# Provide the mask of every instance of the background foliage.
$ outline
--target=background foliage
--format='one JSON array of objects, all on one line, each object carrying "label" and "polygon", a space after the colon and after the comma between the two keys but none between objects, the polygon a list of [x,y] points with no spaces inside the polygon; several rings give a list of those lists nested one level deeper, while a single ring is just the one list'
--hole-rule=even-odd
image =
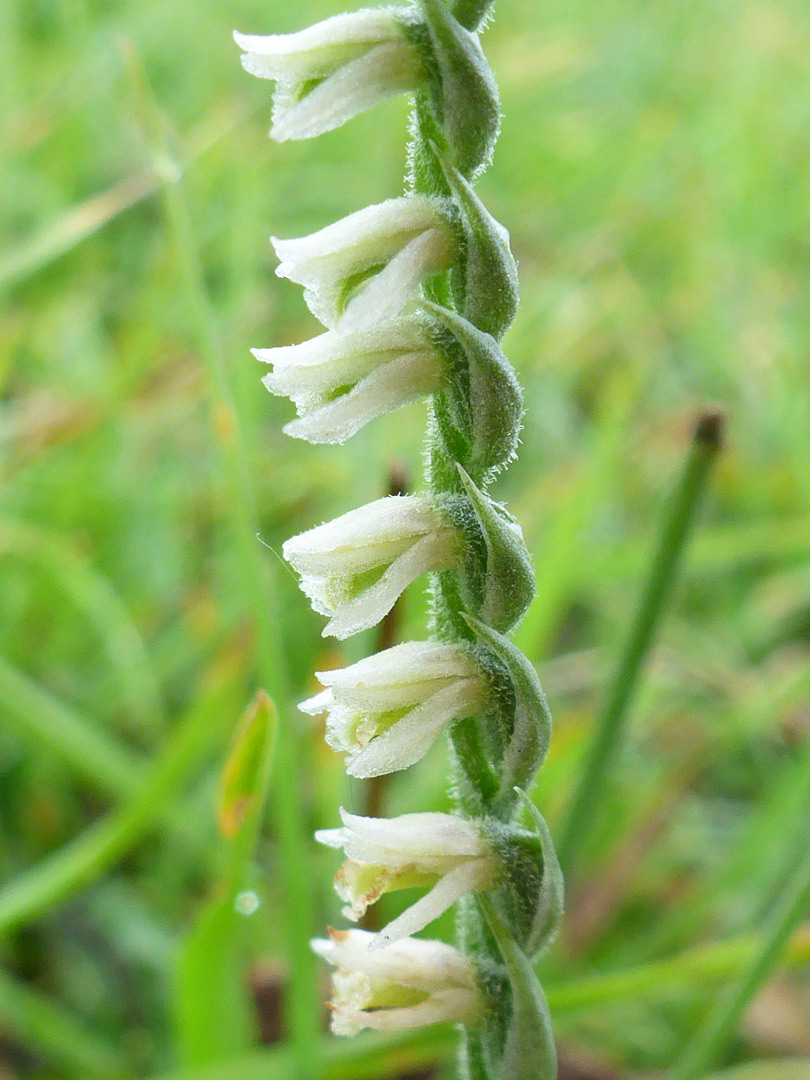
[{"label": "background foliage", "polygon": [[[8,0],[0,6],[0,99],[3,109],[0,294],[0,1071],[24,1077],[135,1076],[292,1077],[285,1020],[306,975],[285,996],[291,942],[284,895],[297,861],[307,874],[292,905],[313,903],[311,933],[340,918],[328,884],[335,860],[308,840],[311,828],[334,824],[338,804],[362,811],[369,797],[293,705],[310,690],[311,670],[366,654],[371,640],[331,645],[276,554],[285,537],[386,492],[394,468],[418,482],[424,415],[419,405],[377,422],[342,448],[304,447],[280,434],[291,407],[265,394],[248,347],[298,341],[317,332],[296,288],[273,279],[268,232],[294,237],[401,190],[407,102],[395,101],[312,144],[269,144],[269,87],[243,76],[229,31],[292,31],[341,8],[337,2]],[[507,117],[494,166],[481,182],[482,199],[510,227],[522,274],[523,307],[504,344],[525,385],[528,409],[520,459],[500,484],[536,555],[539,595],[518,636],[539,669],[558,727],[536,800],[557,827],[633,611],[697,408],[713,401],[728,410],[728,441],[609,783],[572,888],[566,935],[542,969],[572,1077],[627,1076],[671,1067],[723,981],[734,975],[807,842],[810,789],[810,384],[808,377],[810,254],[810,12],[792,0],[630,2],[502,0],[486,41]],[[206,375],[215,333],[220,335],[260,513],[266,596],[287,677],[265,687],[276,699],[288,766],[266,778],[273,716],[260,704],[230,752],[233,733],[258,684],[253,619],[243,600],[243,562],[229,527],[237,510],[218,448],[233,445],[232,417]],[[810,1054],[809,937],[798,933],[786,957],[800,971],[771,979],[748,1014],[728,1063]],[[378,1039],[331,1045],[324,1051],[326,1076],[391,1077],[447,1059],[448,1035],[438,1030],[385,1047]],[[384,789],[386,812],[446,808],[446,760],[440,745],[424,763]],[[276,809],[283,795],[300,830],[300,852],[280,851]],[[401,613],[401,636],[421,636],[425,599],[412,589]],[[806,1077],[800,1064],[733,1073],[742,1080]],[[266,790],[272,807],[252,858],[252,837]],[[217,782],[229,752],[231,767],[219,797],[226,835],[217,830]]]}]

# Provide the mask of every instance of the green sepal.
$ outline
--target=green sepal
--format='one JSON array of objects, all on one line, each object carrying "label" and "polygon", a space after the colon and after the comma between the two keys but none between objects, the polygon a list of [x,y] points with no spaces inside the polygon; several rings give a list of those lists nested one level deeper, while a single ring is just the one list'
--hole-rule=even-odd
[{"label": "green sepal", "polygon": [[516,646],[491,627],[468,615],[464,615],[465,620],[474,632],[480,642],[493,652],[506,668],[514,693],[514,708],[511,737],[499,767],[500,783],[494,806],[498,809],[507,809],[515,800],[515,789],[529,788],[547,753],[552,731],[552,717],[535,668]]},{"label": "green sepal", "polygon": [[504,634],[513,628],[526,612],[535,594],[535,579],[531,559],[519,525],[503,506],[495,502],[476,486],[464,469],[458,464],[457,469],[474,514],[485,549],[485,563],[483,570],[474,557],[466,560],[461,572],[461,591],[468,603],[464,604],[482,621]]},{"label": "green sepal", "polygon": [[548,825],[539,810],[526,791],[516,789],[517,795],[529,812],[536,830],[543,857],[543,875],[540,891],[537,899],[532,929],[527,941],[526,952],[535,959],[549,948],[557,936],[564,912],[565,902],[565,887],[563,875]]},{"label": "green sepal", "polygon": [[468,321],[481,330],[500,340],[515,318],[519,301],[517,266],[511,251],[508,232],[487,210],[467,180],[444,157],[434,146],[459,214],[464,254],[459,266],[451,271],[451,284],[456,305]]},{"label": "green sepal", "polygon": [[490,161],[500,128],[500,106],[497,85],[482,51],[476,34],[462,26],[442,0],[418,0],[429,34],[431,56],[425,59],[425,67],[431,74],[428,96],[438,127],[447,143],[453,163],[464,176],[473,177],[482,171]]},{"label": "green sepal", "polygon": [[[484,483],[513,460],[518,445],[523,409],[522,392],[513,369],[496,340],[453,311],[424,301],[422,307],[446,334],[440,334],[436,341],[437,347],[457,345],[463,355],[462,365],[453,363],[454,357],[449,356],[447,390],[451,413],[457,429],[450,450],[461,448],[463,455],[458,457],[467,472],[479,483]],[[448,333],[451,341],[444,341]]]},{"label": "green sepal", "polygon": [[548,1007],[545,995],[530,962],[486,896],[480,893],[478,900],[491,931],[497,942],[508,975],[511,991],[511,1008],[502,1055],[494,1074],[505,1080],[557,1080],[557,1059]]}]

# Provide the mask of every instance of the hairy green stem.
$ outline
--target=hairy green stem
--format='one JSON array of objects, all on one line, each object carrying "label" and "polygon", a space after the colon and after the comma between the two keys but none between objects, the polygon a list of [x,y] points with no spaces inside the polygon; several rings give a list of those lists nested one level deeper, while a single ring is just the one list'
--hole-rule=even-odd
[{"label": "hairy green stem", "polygon": [[604,706],[597,720],[596,731],[586,757],[562,832],[559,847],[561,864],[568,874],[574,869],[596,818],[612,765],[619,753],[639,678],[673,587],[688,537],[694,524],[711,470],[721,446],[723,419],[718,412],[707,412],[699,419],[679,486],[662,528],[658,545],[646,584]]}]

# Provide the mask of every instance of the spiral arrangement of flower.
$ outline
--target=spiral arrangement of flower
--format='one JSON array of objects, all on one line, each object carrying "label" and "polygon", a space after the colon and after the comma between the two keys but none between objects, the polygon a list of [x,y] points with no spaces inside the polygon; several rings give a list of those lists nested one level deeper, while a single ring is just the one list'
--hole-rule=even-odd
[{"label": "spiral arrangement of flower", "polygon": [[[519,525],[488,493],[490,482],[515,456],[523,406],[518,380],[499,343],[517,311],[517,273],[506,230],[485,210],[472,185],[490,161],[501,123],[497,88],[478,39],[494,0],[416,0],[412,4],[345,13],[289,36],[236,36],[247,72],[276,81],[271,136],[279,141],[308,138],[330,130],[395,93],[415,95],[407,195],[364,209],[303,239],[272,240],[280,262],[277,273],[304,286],[306,302],[327,332],[303,344],[254,351],[273,370],[263,379],[270,392],[290,397],[299,411],[286,433],[313,443],[342,443],[369,421],[419,397],[428,401],[426,494],[383,498],[288,540],[283,549],[317,611],[330,618],[323,633],[343,639],[380,622],[409,584],[429,573],[433,599],[432,640],[401,644],[344,669],[318,675],[326,689],[300,706],[306,713],[327,713],[327,740],[346,757],[349,774],[369,778],[412,767],[445,729],[449,732],[455,764],[455,813],[412,813],[388,821],[342,813],[342,826],[319,833],[316,839],[346,854],[334,882],[347,918],[356,922],[381,895],[402,888],[422,888],[425,894],[376,935],[358,929],[335,931],[312,947],[335,968],[331,1023],[336,1033],[414,1027],[449,1020],[464,1026],[459,1072],[467,1080],[550,1080],[556,1076],[556,1056],[545,999],[531,964],[554,938],[564,908],[562,877],[546,824],[527,794],[548,748],[552,721],[534,668],[507,638],[534,598],[534,574]],[[455,903],[458,909],[458,946],[411,937]]]}]

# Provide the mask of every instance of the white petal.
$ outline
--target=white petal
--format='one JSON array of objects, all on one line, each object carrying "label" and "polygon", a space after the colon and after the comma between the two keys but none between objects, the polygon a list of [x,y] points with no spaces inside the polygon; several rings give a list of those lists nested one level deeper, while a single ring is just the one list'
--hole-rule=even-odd
[{"label": "white petal", "polygon": [[[315,673],[322,684],[333,688],[339,697],[359,706],[365,703],[379,705],[380,709],[393,708],[419,701],[433,680],[474,677],[479,669],[467,654],[453,645],[432,641],[413,641],[401,644],[375,654],[347,667]],[[364,698],[364,693],[383,694],[381,698]]]},{"label": "white petal", "polygon": [[464,863],[447,872],[429,892],[376,935],[370,947],[374,949],[380,949],[402,938],[417,932],[437,918],[465,894],[487,887],[492,881],[492,865],[488,859],[478,859]]},{"label": "white petal", "polygon": [[356,50],[400,36],[401,28],[396,11],[392,8],[374,8],[338,15],[315,24],[299,32],[285,35],[249,35],[233,32],[237,46],[250,55],[257,68],[253,73],[266,78],[311,78],[325,75],[357,54]]},{"label": "white petal", "polygon": [[310,138],[332,130],[391,96],[413,90],[419,81],[417,62],[411,47],[405,40],[377,45],[364,55],[342,66],[291,107],[276,109],[270,136],[278,142]]},{"label": "white petal", "polygon": [[[390,819],[362,817],[341,809],[341,818],[344,824],[344,850],[349,857],[358,861],[398,868],[413,863],[419,864],[425,857],[481,857],[490,853],[490,847],[475,823],[454,815],[437,812],[411,813]],[[372,857],[367,858],[365,852],[371,848],[375,849]],[[388,852],[382,860],[376,856],[382,851]]]},{"label": "white petal", "polygon": [[[454,248],[451,232],[440,215],[440,201],[420,196],[392,199],[357,212],[309,236],[290,240],[271,239],[280,260],[276,273],[304,286],[306,303],[315,316],[328,327],[334,329],[342,314],[343,292],[346,279],[383,266],[412,240],[427,230],[436,229],[445,239],[444,247]],[[380,310],[377,321],[386,317]],[[394,315],[400,310],[389,305]],[[346,333],[350,328],[348,324],[341,329]]]},{"label": "white petal", "polygon": [[387,1009],[361,1010],[339,1009],[340,1021],[333,1017],[332,1029],[335,1034],[354,1034],[365,1028],[376,1030],[397,1030],[417,1028],[447,1021],[473,1024],[481,1012],[481,1002],[478,992],[474,990],[455,989],[439,991],[414,1006]]},{"label": "white petal", "polygon": [[391,563],[378,581],[350,601],[342,605],[322,631],[322,636],[333,636],[341,640],[377,624],[392,608],[404,590],[424,573],[449,569],[458,563],[459,539],[450,529],[434,534],[421,537]]},{"label": "white petal", "polygon": [[439,389],[440,379],[437,360],[432,356],[419,353],[402,357],[378,368],[357,383],[351,391],[287,424],[284,428],[285,434],[317,444],[341,444],[372,420],[396,409],[417,398],[425,397]]},{"label": "white petal", "polygon": [[378,980],[386,980],[398,985],[430,990],[454,987],[475,987],[476,982],[473,964],[453,946],[436,940],[406,938],[381,951],[372,951],[369,947],[375,936],[372,932],[354,928],[340,931],[330,930],[330,939],[316,939],[311,944],[314,951],[325,960],[345,971],[358,971],[369,975]]},{"label": "white petal", "polygon": [[327,830],[317,830],[314,835],[316,841],[327,846],[339,849],[343,847],[344,834],[342,828],[336,828]]},{"label": "white petal", "polygon": [[421,353],[435,355],[435,351],[422,325],[412,317],[391,320],[356,334],[341,334],[329,331],[302,343],[290,346],[252,350],[257,360],[273,365],[273,372],[263,381],[271,392],[290,396],[296,399],[320,402],[340,387],[353,384],[379,366],[406,354]]},{"label": "white petal", "polygon": [[481,705],[481,690],[477,681],[465,680],[455,682],[443,688],[392,726],[373,739],[366,747],[351,755],[346,771],[349,775],[361,778],[369,778],[402,770],[417,762],[425,755],[445,726],[453,720],[474,713]]},{"label": "white petal", "polygon": [[373,324],[380,319],[392,318],[402,310],[423,280],[451,267],[456,257],[455,243],[449,227],[443,226],[425,231],[410,241],[349,302],[336,325],[341,333],[356,331]]},{"label": "white petal", "polygon": [[416,235],[441,223],[438,201],[418,196],[403,196],[364,208],[308,236],[286,240],[270,237],[280,263],[276,274],[306,286],[319,283],[326,272],[335,272],[351,268],[356,271],[372,265],[386,252],[391,255]]},{"label": "white petal", "polygon": [[430,499],[422,496],[388,496],[348,512],[330,521],[289,539],[283,545],[284,556],[296,567],[302,566],[305,571],[320,569],[322,562],[317,560],[323,556],[330,556],[344,550],[424,535],[441,528],[442,522]]},{"label": "white petal", "polygon": [[306,714],[315,716],[325,712],[333,705],[333,698],[332,691],[328,689],[302,702],[298,705],[298,709]]}]

